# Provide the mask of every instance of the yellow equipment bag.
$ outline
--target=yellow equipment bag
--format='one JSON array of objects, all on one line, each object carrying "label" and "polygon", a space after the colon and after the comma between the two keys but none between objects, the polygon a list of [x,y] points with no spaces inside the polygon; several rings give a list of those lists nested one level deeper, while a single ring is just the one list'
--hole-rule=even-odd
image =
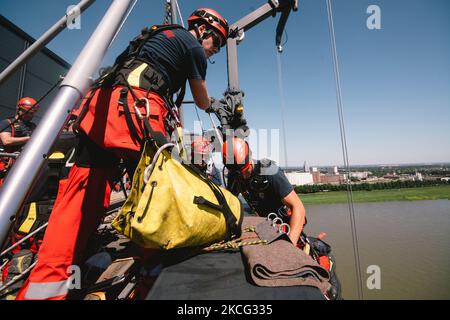
[{"label": "yellow equipment bag", "polygon": [[168,148],[172,148],[174,144],[166,144],[155,153],[154,148],[147,143],[144,148],[142,155],[134,176],[132,189],[119,214],[112,224],[115,229],[129,238],[134,242],[145,248],[172,249],[176,248],[205,246],[240,235],[240,227],[242,220],[241,204],[237,197],[212,182],[193,166],[183,164],[171,154]]}]

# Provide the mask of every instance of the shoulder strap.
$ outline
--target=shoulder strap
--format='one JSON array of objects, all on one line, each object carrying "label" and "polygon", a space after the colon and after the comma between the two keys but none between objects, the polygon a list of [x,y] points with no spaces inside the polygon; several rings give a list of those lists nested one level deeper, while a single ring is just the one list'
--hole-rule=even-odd
[{"label": "shoulder strap", "polygon": [[141,35],[137,36],[132,40],[127,48],[119,55],[115,61],[113,66],[107,69],[104,73],[100,78],[96,80],[93,86],[98,87],[108,84],[108,83],[120,69],[128,63],[131,63],[137,56],[141,50],[144,44],[152,37],[166,30],[180,29],[184,27],[174,24],[172,25],[155,25],[150,28],[145,28],[141,31]]},{"label": "shoulder strap", "polygon": [[160,33],[167,30],[182,29],[183,27],[179,25],[175,24],[169,25],[155,25],[150,28],[144,28],[141,33],[141,35],[137,37],[132,41],[130,43],[130,49],[128,55],[127,60],[134,57],[139,53],[146,41]]}]

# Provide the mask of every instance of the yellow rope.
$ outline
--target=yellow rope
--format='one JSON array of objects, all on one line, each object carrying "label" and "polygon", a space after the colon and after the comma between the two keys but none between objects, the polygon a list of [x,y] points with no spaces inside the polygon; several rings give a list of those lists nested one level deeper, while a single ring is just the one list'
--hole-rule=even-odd
[{"label": "yellow rope", "polygon": [[[244,241],[242,241],[242,237],[240,238],[233,239],[227,242],[223,241],[213,244],[203,250],[207,252],[223,250],[230,249],[238,249],[245,246],[265,244],[269,242],[266,240]],[[243,230],[243,233],[250,232],[256,232],[256,227],[248,227]]]}]

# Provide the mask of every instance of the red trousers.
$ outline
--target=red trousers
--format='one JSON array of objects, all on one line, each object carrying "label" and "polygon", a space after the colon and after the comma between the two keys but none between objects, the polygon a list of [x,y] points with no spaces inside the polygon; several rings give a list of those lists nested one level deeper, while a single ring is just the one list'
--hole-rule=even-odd
[{"label": "red trousers", "polygon": [[[36,300],[48,299],[53,300],[66,299],[71,282],[67,281],[73,272],[71,266],[75,266],[81,263],[88,257],[83,257],[89,236],[94,232],[109,206],[112,183],[117,174],[118,168],[114,167],[106,168],[82,168],[75,165],[70,172],[69,177],[60,188],[38,256],[38,263],[18,294],[17,299]],[[113,152],[117,157],[132,160],[138,160],[140,156],[140,144],[132,139],[126,122],[123,106],[119,105],[118,101],[122,87],[117,87],[113,89],[103,89],[96,92],[90,103],[88,112],[81,123],[80,128],[88,137],[99,146]],[[166,135],[164,122],[167,112],[163,98],[151,92],[148,97],[150,104],[150,124],[155,131],[159,131]],[[128,97],[128,103],[139,137],[143,136],[140,121],[134,112],[134,100],[129,92]],[[145,97],[146,91],[135,89],[136,94],[139,98]],[[146,115],[145,108],[140,108],[141,114]]]}]

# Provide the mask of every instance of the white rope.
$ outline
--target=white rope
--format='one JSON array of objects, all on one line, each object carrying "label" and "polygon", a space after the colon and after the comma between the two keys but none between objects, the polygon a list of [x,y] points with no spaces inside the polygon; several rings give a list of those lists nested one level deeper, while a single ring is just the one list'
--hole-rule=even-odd
[{"label": "white rope", "polygon": [[30,233],[25,237],[8,248],[6,249],[1,253],[0,252],[0,257],[4,256],[4,255],[20,245],[21,244],[48,226],[48,222],[47,222],[32,232]]},{"label": "white rope", "polygon": [[1,292],[4,291],[30,272],[37,264],[37,259],[36,261],[20,274],[16,276],[7,283],[1,287],[0,288],[0,295],[4,294]]},{"label": "white rope", "polygon": [[135,0],[132,5],[130,9],[125,17],[122,22],[114,36],[108,48],[110,48],[114,42],[116,38],[120,32],[128,18],[137,3],[138,0]]},{"label": "white rope", "polygon": [[219,140],[221,147],[223,147],[224,141],[223,143],[223,139],[220,132],[217,127],[210,113],[208,113],[211,123],[216,133],[216,135]]},{"label": "white rope", "polygon": [[359,299],[363,300],[363,291],[361,271],[360,258],[358,244],[357,229],[356,225],[351,182],[350,175],[350,167],[348,153],[345,130],[345,125],[343,108],[341,86],[340,79],[339,64],[336,46],[336,40],[333,19],[333,14],[331,0],[326,0],[327,8],[329,27],[331,47],[334,69],[334,74],[336,85],[337,106],[339,119],[340,131],[344,164],[346,169],[347,189],[347,194],[350,216],[352,236],[352,240],[354,253],[357,282],[358,294]]},{"label": "white rope", "polygon": [[198,120],[202,131],[202,136],[205,132],[205,131],[203,127],[203,126],[198,110],[197,106],[194,103],[194,109],[196,113],[197,117]]},{"label": "white rope", "polygon": [[[215,123],[211,114],[212,113],[208,113],[209,118],[211,122],[212,126],[215,131],[216,136],[220,144],[220,148],[219,152],[222,152],[223,144],[224,144],[222,135],[220,131],[218,129]],[[225,164],[223,164],[224,166],[222,170],[221,171],[221,176],[223,184],[225,185],[225,173],[224,175]]]},{"label": "white rope", "polygon": [[278,75],[279,93],[280,97],[280,109],[282,128],[283,140],[283,144],[285,165],[286,169],[288,165],[287,139],[286,129],[285,108],[285,100],[283,87],[282,70],[282,64],[281,55],[282,53],[277,51],[277,55]]},{"label": "white rope", "polygon": [[181,24],[183,27],[184,29],[185,25],[183,19],[183,17],[181,13],[180,7],[178,3],[178,1],[175,1],[178,13],[181,23]]}]

